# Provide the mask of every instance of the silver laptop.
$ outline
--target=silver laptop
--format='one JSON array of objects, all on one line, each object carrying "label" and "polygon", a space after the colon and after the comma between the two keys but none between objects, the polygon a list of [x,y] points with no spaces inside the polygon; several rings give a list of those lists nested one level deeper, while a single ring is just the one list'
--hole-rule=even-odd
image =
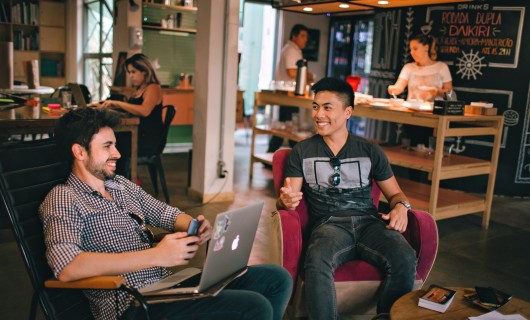
[{"label": "silver laptop", "polygon": [[201,293],[224,280],[241,272],[246,268],[256,233],[263,206],[263,201],[255,204],[218,214],[213,227],[213,233],[209,245],[203,269],[193,268],[187,268],[157,282],[140,289],[139,292],[144,295],[179,294],[188,294]]},{"label": "silver laptop", "polygon": [[75,99],[76,103],[79,108],[83,108],[87,106],[87,102],[84,97],[82,90],[79,84],[75,83],[69,83],[68,85],[72,93],[73,98]]}]

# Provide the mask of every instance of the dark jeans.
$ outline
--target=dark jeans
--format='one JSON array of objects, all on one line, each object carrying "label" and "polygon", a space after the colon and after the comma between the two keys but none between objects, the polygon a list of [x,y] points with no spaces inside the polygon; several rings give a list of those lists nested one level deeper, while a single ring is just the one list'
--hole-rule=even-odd
[{"label": "dark jeans", "polygon": [[[275,265],[259,265],[249,267],[246,274],[232,282],[215,297],[193,300],[179,301],[168,303],[153,304],[149,306],[150,315],[151,319],[169,319],[173,320],[180,319],[214,319],[218,320],[245,319],[251,320],[258,319],[269,319],[281,320],[292,292],[292,279],[289,273],[282,267]],[[119,319],[144,319],[144,314],[142,308],[130,307]]]},{"label": "dark jeans", "polygon": [[366,261],[382,270],[384,278],[380,288],[380,294],[377,309],[378,313],[389,312],[391,306],[398,298],[412,290],[416,272],[416,255],[414,250],[399,232],[392,230],[386,229],[386,224],[378,218],[367,215],[368,216],[332,217],[315,228],[312,232],[309,242],[305,264],[305,286],[306,302],[310,319],[339,319],[336,303],[336,295],[333,276],[336,269],[348,261],[358,259]]}]

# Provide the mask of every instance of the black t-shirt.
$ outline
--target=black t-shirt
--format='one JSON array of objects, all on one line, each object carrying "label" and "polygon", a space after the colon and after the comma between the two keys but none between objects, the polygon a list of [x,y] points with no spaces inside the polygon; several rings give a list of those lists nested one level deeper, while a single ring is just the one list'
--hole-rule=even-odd
[{"label": "black t-shirt", "polygon": [[350,134],[346,143],[336,156],[340,161],[340,182],[337,186],[333,186],[329,179],[335,172],[330,160],[335,156],[321,136],[317,135],[300,142],[294,146],[287,163],[286,170],[286,177],[303,177],[302,191],[309,206],[309,212],[312,217],[318,219],[325,218],[329,216],[348,216],[372,214],[376,214],[377,210],[371,196],[372,180],[383,181],[393,176],[387,157],[379,146],[362,138]]}]

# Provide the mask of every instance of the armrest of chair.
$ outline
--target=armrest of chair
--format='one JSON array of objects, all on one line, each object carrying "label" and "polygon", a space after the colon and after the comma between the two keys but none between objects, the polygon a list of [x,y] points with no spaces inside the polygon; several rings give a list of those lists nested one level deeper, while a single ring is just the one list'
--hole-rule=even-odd
[{"label": "armrest of chair", "polygon": [[281,220],[283,244],[283,266],[291,275],[295,282],[298,274],[300,260],[302,252],[302,230],[298,213],[296,211],[284,210],[278,210]]},{"label": "armrest of chair", "polygon": [[409,210],[408,215],[408,227],[404,234],[411,245],[416,251],[418,259],[417,269],[417,273],[419,277],[424,280],[426,279],[434,263],[437,254],[438,244],[438,233],[436,223],[430,214],[426,212],[418,210]]},{"label": "armrest of chair", "polygon": [[118,289],[125,284],[125,278],[122,276],[97,276],[84,279],[73,281],[66,282],[55,279],[50,279],[45,281],[44,286],[47,288],[72,289],[107,289],[105,290],[114,289]]}]

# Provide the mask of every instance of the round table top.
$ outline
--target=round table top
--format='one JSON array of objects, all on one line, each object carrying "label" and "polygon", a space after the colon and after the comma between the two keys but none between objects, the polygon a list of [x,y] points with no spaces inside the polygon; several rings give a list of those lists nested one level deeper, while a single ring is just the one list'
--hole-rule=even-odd
[{"label": "round table top", "polygon": [[[459,319],[466,320],[471,316],[479,316],[488,312],[488,311],[472,304],[465,300],[463,296],[465,288],[457,287],[448,287],[457,292],[451,304],[443,314],[429,309],[423,308],[418,306],[418,298],[427,291],[425,289],[413,291],[403,296],[394,303],[390,312],[390,318],[393,320],[408,320],[431,319],[452,319],[457,320]],[[496,310],[504,315],[513,314],[520,314],[530,320],[530,303],[526,301],[513,297],[509,302]]]},{"label": "round table top", "polygon": [[29,89],[27,85],[14,85],[12,89],[0,89],[0,93],[6,93],[15,95],[20,94],[25,95],[38,94],[36,95],[52,94],[55,90],[54,88],[46,86],[40,86],[34,89]]}]

